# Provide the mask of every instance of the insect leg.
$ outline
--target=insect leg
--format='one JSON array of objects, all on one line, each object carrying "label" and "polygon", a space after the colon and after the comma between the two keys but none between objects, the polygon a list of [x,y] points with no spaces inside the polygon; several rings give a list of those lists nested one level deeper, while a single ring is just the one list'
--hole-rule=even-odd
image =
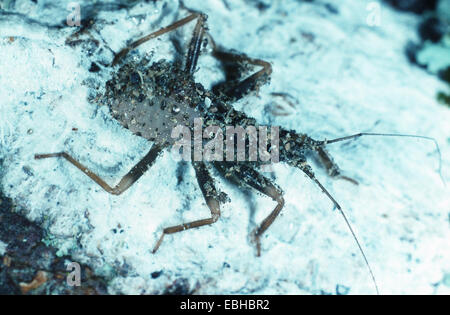
[{"label": "insect leg", "polygon": [[320,160],[326,169],[329,176],[338,178],[346,180],[356,185],[358,185],[357,181],[349,177],[342,175],[339,166],[335,163],[333,159],[326,149],[322,146],[320,146],[315,148],[315,150],[318,155],[320,159]]},{"label": "insect leg", "polygon": [[[224,66],[227,76],[227,80],[214,87],[215,94],[223,94],[235,100],[238,100],[251,92],[257,90],[270,79],[270,76],[272,72],[272,67],[270,63],[260,59],[251,58],[244,54],[233,52],[227,52],[219,49],[214,42],[211,36],[210,37],[213,48],[213,56],[220,60]],[[258,66],[262,66],[263,68],[250,76],[243,80],[240,78],[245,69],[248,64]]]},{"label": "insect leg", "polygon": [[284,92],[273,92],[269,94],[273,97],[277,97],[283,99],[285,103],[289,105],[290,109],[276,103],[271,104],[273,108],[271,110],[271,114],[274,116],[289,116],[292,110],[296,108],[296,107],[299,103],[298,102],[291,94]]},{"label": "insect leg", "polygon": [[122,178],[118,184],[113,187],[109,185],[102,179],[67,153],[63,152],[47,154],[36,154],[34,159],[41,159],[55,157],[61,157],[65,159],[79,169],[99,185],[106,191],[114,195],[119,195],[125,191],[135,183],[147,170],[152,165],[163,149],[162,147],[155,145],[153,146],[144,158],[139,162]]},{"label": "insect leg", "polygon": [[219,193],[215,187],[214,181],[209,172],[206,166],[203,162],[193,162],[192,164],[195,170],[198,183],[201,189],[203,195],[205,199],[207,205],[211,212],[211,218],[203,219],[165,228],[161,236],[157,242],[153,250],[153,254],[157,251],[161,244],[165,235],[180,232],[188,229],[200,227],[205,225],[209,225],[215,223],[219,219],[220,215],[220,200],[221,198]]},{"label": "insect leg", "polygon": [[242,185],[250,187],[271,198],[277,202],[277,206],[272,211],[252,233],[253,238],[256,243],[257,252],[257,256],[260,256],[261,246],[260,237],[270,226],[274,221],[281,211],[284,205],[283,193],[281,189],[271,182],[271,180],[261,174],[248,165],[242,164],[233,164],[235,166],[228,167],[232,164],[223,163],[214,163],[215,167],[227,178],[230,179],[237,184],[242,186]]},{"label": "insect leg", "polygon": [[204,20],[204,15],[199,13],[194,13],[170,25],[150,34],[143,37],[135,41],[115,55],[114,59],[111,65],[112,66],[116,65],[119,61],[122,58],[130,51],[136,48],[140,45],[150,40],[183,26],[193,20],[199,17]]},{"label": "insect leg", "polygon": [[199,14],[198,20],[193,32],[193,36],[190,42],[185,67],[185,71],[191,74],[195,72],[198,59],[200,54],[201,46],[205,30],[206,14]]}]

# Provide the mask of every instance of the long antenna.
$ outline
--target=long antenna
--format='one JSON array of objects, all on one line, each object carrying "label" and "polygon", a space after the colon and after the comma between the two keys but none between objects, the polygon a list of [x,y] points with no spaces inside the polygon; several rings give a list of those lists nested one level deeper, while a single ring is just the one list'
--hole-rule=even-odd
[{"label": "long antenna", "polygon": [[339,204],[326,189],[316,178],[313,173],[309,170],[305,168],[301,168],[303,172],[319,186],[319,187],[327,196],[333,203],[334,205],[339,211],[343,217],[347,226],[351,233],[356,243],[368,269],[370,274],[378,296],[379,294],[379,290],[374,274],[370,265],[363,249],[347,217],[343,210]]},{"label": "long antenna", "polygon": [[434,142],[439,158],[439,165],[438,172],[443,183],[446,185],[445,181],[442,174],[442,161],[441,152],[439,146],[437,142],[434,138],[425,136],[418,135],[402,134],[379,133],[371,133],[363,132],[356,134],[342,137],[330,140],[318,141],[316,142],[320,145],[325,145],[333,143],[347,140],[356,139],[362,136],[376,136],[399,137],[403,137],[423,139]]}]

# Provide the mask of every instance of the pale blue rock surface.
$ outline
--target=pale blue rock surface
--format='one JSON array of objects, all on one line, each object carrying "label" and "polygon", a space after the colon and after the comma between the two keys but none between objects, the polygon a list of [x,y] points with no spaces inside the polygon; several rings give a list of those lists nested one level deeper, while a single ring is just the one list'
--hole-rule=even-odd
[{"label": "pale blue rock surface", "polygon": [[[130,39],[138,38],[187,15],[176,1],[140,3],[125,9],[111,9],[99,12],[91,29],[80,37],[84,42],[77,45],[65,45],[66,38],[76,30],[70,27],[57,28],[69,14],[66,1],[22,1],[14,2],[19,14],[0,14],[0,158],[2,162],[1,188],[30,218],[45,228],[61,255],[70,254],[74,260],[88,264],[98,273],[111,279],[109,293],[160,293],[177,281],[202,294],[243,293],[267,294],[376,293],[367,268],[340,214],[321,191],[299,171],[280,164],[275,166],[273,175],[285,193],[285,209],[262,239],[262,256],[258,258],[247,234],[276,206],[271,199],[254,194],[245,194],[219,178],[219,187],[232,198],[222,209],[222,218],[212,226],[167,236],[156,255],[150,252],[164,227],[210,216],[190,165],[181,181],[176,180],[180,170],[170,153],[166,152],[136,184],[120,196],[109,195],[81,172],[62,159],[34,160],[34,153],[68,151],[110,183],[116,183],[148,150],[151,144],[122,128],[111,117],[106,108],[99,108],[92,100],[103,88],[112,70],[105,66]],[[363,131],[414,134],[434,137],[440,146],[442,157],[442,176],[447,183],[450,178],[450,111],[436,101],[436,93],[446,87],[436,77],[409,63],[404,51],[406,42],[417,37],[418,16],[399,12],[377,2],[350,0],[332,2],[332,8],[323,1],[276,1],[270,6],[259,6],[257,1],[184,0],[185,6],[208,13],[209,32],[218,44],[270,62],[273,67],[272,83],[234,106],[261,121],[293,129],[319,139],[330,139]],[[432,142],[403,138],[373,137],[330,145],[329,149],[345,174],[359,181],[359,185],[329,178],[321,167],[312,161],[317,176],[346,212],[364,248],[382,294],[449,294],[450,252],[450,192],[439,177],[437,150]],[[219,66],[206,49],[195,78],[207,87],[224,78]],[[141,46],[136,52],[136,59],[149,52],[156,59],[172,59],[175,51],[169,35]],[[272,96],[271,92],[287,92],[298,101],[295,108]],[[176,34],[181,41],[190,39],[193,23]],[[275,116],[271,110],[281,105],[288,116]],[[90,12],[80,0],[80,15]],[[99,65],[100,72],[89,72],[93,62]]]}]

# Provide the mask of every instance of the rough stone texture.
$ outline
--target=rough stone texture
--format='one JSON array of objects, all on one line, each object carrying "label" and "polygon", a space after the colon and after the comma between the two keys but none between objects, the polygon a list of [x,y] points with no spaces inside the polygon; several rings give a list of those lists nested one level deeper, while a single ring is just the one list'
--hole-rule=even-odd
[{"label": "rough stone texture", "polygon": [[[331,202],[299,171],[281,164],[275,166],[273,176],[285,192],[286,208],[263,239],[262,257],[257,258],[247,235],[275,205],[271,200],[250,192],[242,192],[222,180],[219,188],[230,196],[231,202],[223,207],[221,219],[212,226],[167,237],[156,255],[150,253],[163,227],[209,216],[208,211],[189,165],[177,164],[170,154],[164,154],[147,174],[122,196],[110,196],[77,169],[62,160],[33,160],[34,153],[68,151],[110,183],[116,182],[148,151],[149,143],[125,130],[113,120],[106,107],[98,107],[93,101],[102,91],[113,70],[107,66],[126,42],[169,24],[187,14],[176,1],[141,2],[107,1],[86,6],[80,1],[84,25],[93,24],[77,37],[70,37],[76,29],[64,25],[67,1],[8,1],[14,9],[0,14],[0,158],[2,162],[1,188],[26,217],[42,229],[29,237],[40,251],[33,255],[49,252],[39,243],[40,237],[57,250],[58,255],[82,263],[107,280],[107,293],[271,293],[336,294],[375,293],[369,275],[339,212],[333,212]],[[436,92],[445,87],[436,77],[409,63],[404,51],[407,41],[417,38],[418,16],[394,11],[382,4],[380,26],[372,27],[367,24],[367,1],[350,0],[328,3],[321,1],[183,1],[188,7],[208,13],[210,33],[218,44],[270,62],[274,68],[271,84],[261,88],[260,93],[234,105],[263,124],[276,124],[308,134],[317,139],[334,138],[363,131],[418,134],[434,137],[440,146],[443,159],[442,174],[447,183],[450,177],[449,110],[436,102]],[[329,145],[329,150],[346,174],[358,180],[359,186],[328,178],[325,171],[312,161],[317,176],[347,212],[370,261],[382,293],[449,293],[450,253],[449,188],[443,184],[437,171],[437,155],[433,143],[402,138],[374,138]],[[134,52],[136,59],[147,53],[155,59],[172,60],[189,37],[190,26],[179,32],[148,43]],[[219,66],[206,49],[195,78],[207,88],[225,78]],[[3,281],[15,293],[15,273],[2,270]],[[42,267],[37,265],[16,279],[29,283]],[[272,96],[272,92],[287,92],[296,100],[294,109],[285,100]],[[0,240],[8,253],[10,241]],[[277,115],[280,105],[285,116]]]},{"label": "rough stone texture", "polygon": [[81,286],[69,286],[66,280],[72,270],[67,271],[67,265],[72,259],[68,256],[57,257],[57,249],[42,243],[45,231],[35,223],[31,222],[18,213],[11,200],[0,194],[0,240],[5,247],[0,254],[0,294],[6,295],[17,294],[106,294],[106,281],[94,275],[91,269],[85,265],[80,266],[81,276]]}]

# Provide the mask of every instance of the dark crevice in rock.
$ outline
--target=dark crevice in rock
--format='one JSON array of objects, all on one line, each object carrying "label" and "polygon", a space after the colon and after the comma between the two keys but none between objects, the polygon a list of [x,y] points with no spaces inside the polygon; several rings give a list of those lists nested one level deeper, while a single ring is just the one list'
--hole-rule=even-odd
[{"label": "dark crevice in rock", "polygon": [[0,241],[6,245],[5,252],[0,255],[0,294],[106,294],[106,280],[93,274],[89,267],[80,264],[81,286],[70,286],[67,281],[67,277],[74,269],[66,270],[67,263],[73,260],[68,256],[58,257],[56,248],[45,245],[42,241],[44,234],[43,230],[36,224],[28,220],[16,212],[14,204],[0,192]]}]

